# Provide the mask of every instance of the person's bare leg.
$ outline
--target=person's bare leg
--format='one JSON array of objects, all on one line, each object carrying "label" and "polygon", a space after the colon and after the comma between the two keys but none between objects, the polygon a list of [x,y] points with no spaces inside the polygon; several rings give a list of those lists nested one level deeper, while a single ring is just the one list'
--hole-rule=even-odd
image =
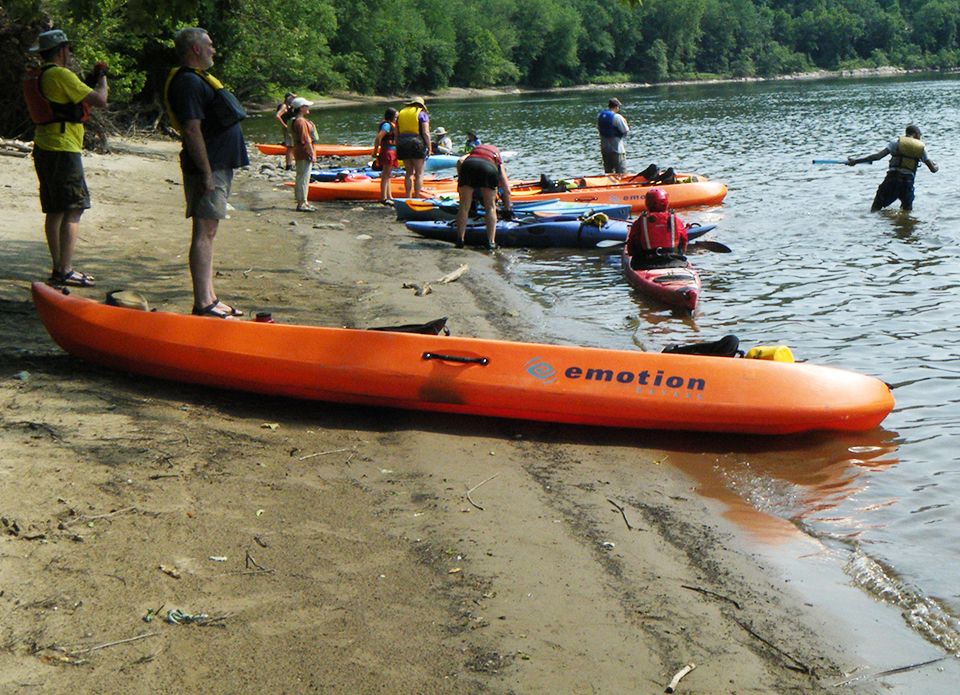
[{"label": "person's bare leg", "polygon": [[54,273],[64,275],[73,270],[72,260],[79,232],[79,225],[83,212],[83,208],[66,210],[66,212],[47,214],[45,221],[45,232],[51,256]]},{"label": "person's bare leg", "polygon": [[411,160],[404,160],[405,177],[404,188],[406,198],[410,198],[413,190],[414,165]]},{"label": "person's bare leg", "polygon": [[61,242],[60,239],[62,222],[64,218],[64,213],[48,213],[45,217],[44,229],[52,264],[52,274],[56,275],[62,272],[63,268],[61,260],[62,256]]},{"label": "person's bare leg", "polygon": [[215,301],[216,297],[213,285],[213,245],[218,228],[219,220],[212,219],[192,218],[192,237],[189,255],[189,264],[192,280],[194,296],[194,308],[199,309],[210,305]]},{"label": "person's bare leg", "polygon": [[459,198],[459,203],[457,215],[457,239],[458,246],[462,246],[465,239],[465,235],[466,223],[474,191],[473,187],[465,185],[458,186]]},{"label": "person's bare leg", "polygon": [[426,197],[423,192],[423,176],[425,161],[424,159],[414,160],[415,193],[415,197],[421,198]]},{"label": "person's bare leg", "polygon": [[481,193],[485,211],[485,222],[488,246],[493,247],[496,243],[496,227],[497,223],[496,200],[496,191],[488,188],[482,188]]}]

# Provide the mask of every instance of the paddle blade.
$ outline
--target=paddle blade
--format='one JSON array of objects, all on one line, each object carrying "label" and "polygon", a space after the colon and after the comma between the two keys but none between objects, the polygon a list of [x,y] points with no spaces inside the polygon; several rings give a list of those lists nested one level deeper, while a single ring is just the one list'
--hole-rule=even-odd
[{"label": "paddle blade", "polygon": [[701,241],[693,242],[687,245],[687,252],[708,251],[719,253],[731,253],[732,249],[724,244],[714,241],[705,240]]},{"label": "paddle blade", "polygon": [[694,224],[688,225],[687,230],[688,240],[693,240],[711,231],[716,228],[716,224]]},{"label": "paddle blade", "polygon": [[596,243],[596,248],[610,248],[624,245],[626,241],[614,240],[603,240]]}]

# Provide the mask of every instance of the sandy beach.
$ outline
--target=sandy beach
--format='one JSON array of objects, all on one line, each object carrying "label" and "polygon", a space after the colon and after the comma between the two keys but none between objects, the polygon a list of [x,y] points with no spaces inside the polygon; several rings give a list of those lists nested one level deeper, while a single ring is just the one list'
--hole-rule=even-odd
[{"label": "sandy beach", "polygon": [[[62,352],[49,338],[31,306],[30,282],[48,277],[49,265],[31,158],[0,157],[2,280],[0,284],[0,386],[0,691],[32,693],[657,693],[688,663],[697,666],[679,682],[676,693],[824,693],[857,665],[824,613],[806,603],[741,545],[719,506],[695,494],[695,481],[670,462],[681,454],[656,448],[657,437],[642,433],[289,401],[144,378],[83,363]],[[270,311],[277,322],[363,327],[421,322],[444,316],[455,335],[539,341],[535,311],[496,273],[501,257],[412,238],[389,210],[375,204],[329,204],[312,213],[295,213],[292,193],[268,169],[277,162],[253,151],[251,169],[236,176],[231,217],[220,226],[215,258],[218,296],[247,312]],[[177,142],[114,140],[112,154],[84,156],[94,207],[84,215],[75,266],[98,277],[97,287],[74,291],[97,300],[113,289],[136,289],[159,311],[189,312],[192,300],[187,262],[189,226],[183,217]],[[171,608],[204,620],[177,624],[165,620]],[[435,282],[464,263],[470,267],[456,282]],[[402,285],[425,282],[434,290],[422,297]],[[873,692],[868,681],[847,692]]]}]

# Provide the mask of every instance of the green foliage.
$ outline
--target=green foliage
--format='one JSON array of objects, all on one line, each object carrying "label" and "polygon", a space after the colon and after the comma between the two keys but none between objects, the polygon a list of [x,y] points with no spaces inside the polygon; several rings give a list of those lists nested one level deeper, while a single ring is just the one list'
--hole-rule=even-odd
[{"label": "green foliage", "polygon": [[647,69],[644,73],[645,77],[651,81],[656,82],[661,82],[667,80],[670,76],[669,64],[667,54],[667,45],[662,39],[656,38],[646,54],[647,64]]},{"label": "green foliage", "polygon": [[[7,0],[0,8],[0,29],[7,83],[16,83],[28,58],[25,51],[39,31],[55,25],[66,30],[73,44],[79,73],[101,59],[111,65],[111,101],[116,108],[130,103],[148,117],[151,108],[159,112],[158,90],[168,69],[175,64],[171,37],[182,26],[202,26],[210,32],[218,52],[213,72],[243,98],[252,101],[274,100],[287,89],[325,93],[338,90],[385,94],[428,92],[449,86],[486,87],[512,84],[542,87],[588,82],[605,83],[624,81],[628,75],[655,82],[692,76],[769,76],[827,68],[877,67],[889,64],[910,68],[955,69],[960,61],[960,0],[614,0],[343,0]],[[8,135],[24,125],[25,111],[16,92],[0,103],[0,129]]]}]

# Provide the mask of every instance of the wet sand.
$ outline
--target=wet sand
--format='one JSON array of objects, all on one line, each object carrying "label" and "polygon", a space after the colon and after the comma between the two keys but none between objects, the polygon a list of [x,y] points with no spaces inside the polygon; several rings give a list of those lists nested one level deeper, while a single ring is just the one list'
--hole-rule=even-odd
[{"label": "wet sand", "polygon": [[[660,692],[686,663],[697,664],[676,689],[681,693],[820,693],[862,664],[824,610],[807,602],[740,541],[719,505],[699,496],[656,434],[288,401],[156,380],[91,366],[65,354],[51,342],[32,309],[28,283],[48,276],[32,160],[0,156],[3,198],[0,330],[3,334],[0,449],[0,692],[205,693]],[[456,335],[537,341],[536,314],[496,273],[497,256],[413,238],[378,204],[330,204],[313,213],[295,213],[292,192],[260,169],[277,162],[253,153],[253,167],[236,178],[231,218],[222,224],[216,246],[217,294],[247,312],[270,311],[278,322],[366,327],[420,322],[446,315]],[[98,277],[98,286],[76,292],[99,300],[111,289],[136,289],[161,311],[189,312],[188,236],[174,142],[116,141],[113,154],[84,157],[95,208],[84,215],[75,266]],[[437,280],[466,262],[470,269],[458,280],[418,297],[402,284]],[[207,624],[169,624],[162,619],[172,607],[217,619]],[[873,692],[870,680],[851,690]]]}]

